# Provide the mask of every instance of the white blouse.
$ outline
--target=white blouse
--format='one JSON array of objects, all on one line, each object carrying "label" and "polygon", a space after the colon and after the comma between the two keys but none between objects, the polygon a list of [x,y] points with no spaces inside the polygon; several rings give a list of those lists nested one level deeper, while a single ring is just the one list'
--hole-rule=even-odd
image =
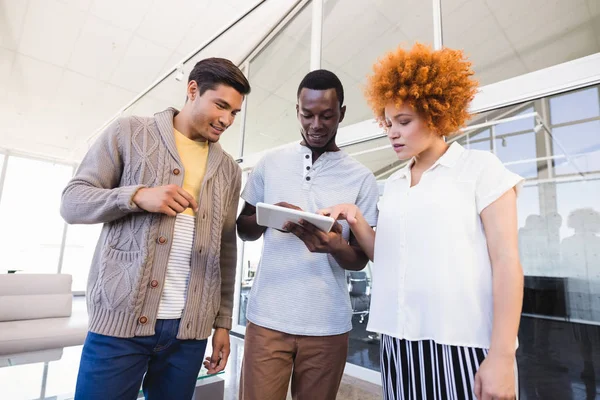
[{"label": "white blouse", "polygon": [[490,346],[493,311],[491,263],[480,214],[484,209],[513,187],[520,189],[523,179],[505,168],[496,156],[488,152],[465,149],[455,142],[431,168],[424,172],[419,183],[411,188],[411,163],[388,179],[379,206],[380,211],[375,242],[372,297],[368,330],[407,340],[433,340],[440,344],[486,348]]}]

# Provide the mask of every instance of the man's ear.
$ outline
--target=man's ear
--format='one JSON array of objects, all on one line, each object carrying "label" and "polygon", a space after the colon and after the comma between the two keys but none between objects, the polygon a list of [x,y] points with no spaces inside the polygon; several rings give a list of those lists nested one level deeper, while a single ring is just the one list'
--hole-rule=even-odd
[{"label": "man's ear", "polygon": [[345,105],[340,108],[340,116],[339,123],[340,123],[344,120],[346,111],[346,107]]},{"label": "man's ear", "polygon": [[187,98],[190,100],[195,100],[195,99],[199,94],[199,89],[196,81],[192,80],[188,83],[187,88]]}]

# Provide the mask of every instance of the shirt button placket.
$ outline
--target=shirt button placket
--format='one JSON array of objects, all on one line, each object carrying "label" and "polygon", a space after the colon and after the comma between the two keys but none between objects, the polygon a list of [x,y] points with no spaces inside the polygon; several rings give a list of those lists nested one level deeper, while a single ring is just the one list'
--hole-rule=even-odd
[{"label": "shirt button placket", "polygon": [[[406,239],[407,223],[406,221],[407,215],[406,211],[402,210],[401,215],[402,232],[400,240],[400,257],[402,261],[400,264],[404,266],[400,271],[399,276],[399,310],[402,310],[399,318],[401,322],[400,325],[401,329],[400,330],[401,335],[405,334],[406,318],[405,306],[406,302],[406,294],[405,290],[406,286],[406,270],[408,265],[409,265],[407,253]],[[408,197],[408,190],[406,194]]]}]

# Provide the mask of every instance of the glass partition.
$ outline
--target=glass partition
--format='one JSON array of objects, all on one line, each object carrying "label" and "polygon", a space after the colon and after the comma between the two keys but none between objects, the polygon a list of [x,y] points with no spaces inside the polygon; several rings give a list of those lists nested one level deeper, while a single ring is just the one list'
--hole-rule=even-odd
[{"label": "glass partition", "polygon": [[260,52],[254,59],[250,60],[249,69],[250,82],[252,86],[252,92],[248,97],[244,146],[244,154],[248,155],[289,143],[300,138],[299,128],[296,115],[297,88],[303,78],[309,71],[310,55],[311,7],[307,6],[300,11]]},{"label": "glass partition", "polygon": [[[600,106],[599,86],[587,88],[475,115],[465,130],[454,138],[467,148],[494,152],[508,168],[527,179],[518,199],[518,217],[520,257],[525,275],[525,287],[518,356],[521,378],[522,395],[528,398],[587,398],[595,398],[597,365],[600,361],[600,176]],[[378,337],[363,327],[369,316],[354,315],[348,361],[375,370],[379,370]],[[386,137],[346,147],[348,152],[375,171],[378,166],[388,164],[377,171],[383,180],[405,164],[396,160],[393,152],[387,145]],[[370,286],[367,269],[365,279]],[[352,285],[348,286],[352,300]]]}]

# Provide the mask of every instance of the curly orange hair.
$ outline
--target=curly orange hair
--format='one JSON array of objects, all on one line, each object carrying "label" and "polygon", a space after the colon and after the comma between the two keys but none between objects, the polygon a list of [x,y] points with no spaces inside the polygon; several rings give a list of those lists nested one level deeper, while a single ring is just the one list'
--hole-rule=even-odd
[{"label": "curly orange hair", "polygon": [[463,51],[444,48],[436,51],[425,45],[417,43],[408,51],[400,48],[385,55],[373,66],[374,75],[369,76],[365,93],[368,102],[378,119],[383,119],[385,106],[392,102],[398,107],[408,104],[426,121],[430,129],[442,136],[447,136],[457,131],[469,119],[468,106],[476,93],[478,84],[472,77],[474,73],[471,68],[471,64],[465,57]]}]

